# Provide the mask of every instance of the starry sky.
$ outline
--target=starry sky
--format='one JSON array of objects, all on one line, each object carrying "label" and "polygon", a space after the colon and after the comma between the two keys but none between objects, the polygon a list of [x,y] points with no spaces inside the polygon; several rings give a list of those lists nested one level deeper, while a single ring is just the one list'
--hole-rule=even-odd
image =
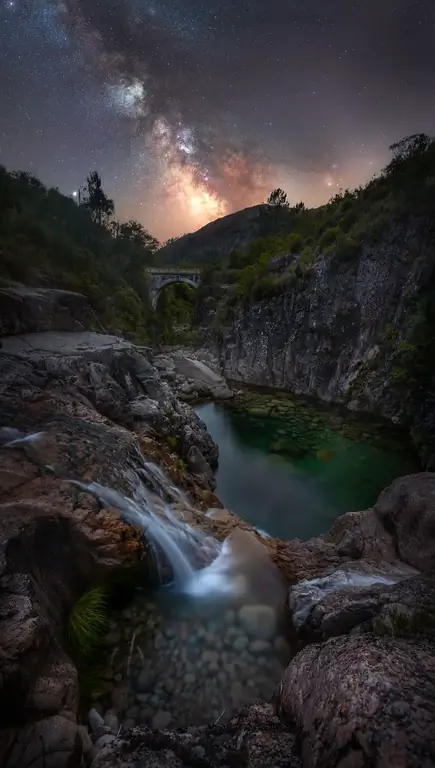
[{"label": "starry sky", "polygon": [[0,0],[0,163],[11,169],[27,170],[69,195],[76,191],[93,169],[101,173],[105,190],[115,201],[117,218],[138,218],[158,239],[181,235],[233,210],[264,201],[275,186],[283,186],[292,203],[322,204],[340,189],[365,183],[389,160],[388,145],[413,132],[435,133],[435,0]]}]

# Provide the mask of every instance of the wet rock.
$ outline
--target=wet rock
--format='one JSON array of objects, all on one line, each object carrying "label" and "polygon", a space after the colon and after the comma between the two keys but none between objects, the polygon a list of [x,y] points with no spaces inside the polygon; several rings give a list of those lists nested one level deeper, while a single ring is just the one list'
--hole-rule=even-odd
[{"label": "wet rock", "polygon": [[152,719],[152,728],[155,730],[163,730],[168,728],[172,718],[170,713],[163,710],[159,710]]},{"label": "wet rock", "polygon": [[98,728],[104,725],[104,719],[95,708],[91,708],[88,713],[88,719],[89,725],[92,731],[95,732],[99,729]]},{"label": "wet rock", "polygon": [[272,651],[272,647],[270,643],[266,641],[262,640],[256,640],[251,642],[249,646],[249,651],[254,654],[259,654]]},{"label": "wet rock", "polygon": [[111,701],[113,709],[117,712],[125,710],[128,705],[129,690],[126,682],[125,682],[118,685],[112,690],[111,695]]},{"label": "wet rock", "polygon": [[119,728],[119,724],[118,719],[114,711],[107,711],[104,717],[104,724],[110,728],[111,732],[116,734]]},{"label": "wet rock", "polygon": [[132,706],[127,709],[125,714],[127,719],[128,718],[134,720],[136,720],[139,715],[140,710],[138,706],[134,705],[135,706]]},{"label": "wet rock", "polygon": [[281,719],[300,735],[302,753],[306,755],[312,768],[334,768],[338,765],[360,766],[373,765],[388,768],[392,766],[405,765],[410,768],[435,765],[435,648],[434,642],[424,639],[382,638],[368,634],[334,638],[321,645],[309,646],[297,655],[290,664],[278,689],[276,699],[277,712]]},{"label": "wet rock", "polygon": [[248,638],[244,635],[239,635],[233,640],[232,644],[234,649],[238,651],[240,651],[244,649],[248,646],[249,642]]},{"label": "wet rock", "polygon": [[272,638],[276,631],[277,619],[276,613],[270,606],[264,605],[246,605],[238,611],[238,618],[241,625],[246,632],[253,637],[261,639],[268,640]]},{"label": "wet rock", "polygon": [[98,749],[101,749],[107,746],[112,743],[115,739],[115,735],[111,734],[106,734],[101,736],[100,736],[95,743],[95,747]]}]

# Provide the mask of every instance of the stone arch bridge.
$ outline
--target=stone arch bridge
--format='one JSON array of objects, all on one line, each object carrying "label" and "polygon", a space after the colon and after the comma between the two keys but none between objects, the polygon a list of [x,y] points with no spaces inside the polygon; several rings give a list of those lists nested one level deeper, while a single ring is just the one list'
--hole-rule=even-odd
[{"label": "stone arch bridge", "polygon": [[154,310],[156,309],[159,296],[164,288],[175,283],[184,283],[196,289],[201,281],[201,270],[193,268],[148,268],[147,272],[149,276],[151,305]]}]

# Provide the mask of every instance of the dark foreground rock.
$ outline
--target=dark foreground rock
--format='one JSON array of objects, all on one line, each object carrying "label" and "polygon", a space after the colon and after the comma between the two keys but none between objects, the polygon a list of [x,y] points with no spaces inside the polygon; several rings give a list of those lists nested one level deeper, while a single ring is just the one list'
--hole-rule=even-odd
[{"label": "dark foreground rock", "polygon": [[277,692],[276,705],[278,715],[298,736],[298,743],[304,767],[311,768],[363,768],[370,765],[379,768],[421,768],[435,765],[435,644],[427,639],[378,638],[372,635],[333,638],[324,644],[310,646],[297,655],[288,668]]},{"label": "dark foreground rock", "polygon": [[241,768],[247,766],[253,768],[300,768],[301,764],[295,745],[295,737],[275,715],[272,705],[260,703],[248,707],[224,726],[217,725],[203,728],[190,728],[186,731],[152,731],[148,729],[137,728],[102,751],[92,764],[92,768],[137,768],[141,766],[149,768],[181,768],[187,766],[202,768]]}]

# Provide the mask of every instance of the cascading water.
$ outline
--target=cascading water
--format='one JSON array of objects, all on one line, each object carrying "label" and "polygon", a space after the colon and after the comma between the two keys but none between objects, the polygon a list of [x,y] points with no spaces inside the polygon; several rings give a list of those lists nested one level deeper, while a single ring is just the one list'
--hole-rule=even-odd
[{"label": "cascading water", "polygon": [[[126,728],[143,723],[156,728],[206,724],[220,718],[226,719],[243,706],[257,699],[269,700],[288,660],[289,651],[285,638],[280,635],[280,616],[285,600],[285,589],[264,545],[250,532],[236,530],[222,543],[203,532],[197,524],[205,514],[194,509],[185,494],[173,484],[157,466],[147,461],[138,450],[138,461],[125,472],[130,487],[135,489],[130,496],[97,482],[87,483],[63,477],[65,481],[97,496],[104,505],[114,508],[131,524],[141,528],[155,555],[155,560],[166,589],[151,593],[140,583],[133,599],[121,612],[112,613],[110,630],[104,640],[106,651],[101,654],[105,673],[92,695],[98,709],[115,711],[121,725]],[[41,433],[28,436],[13,430],[2,431],[0,442],[6,448],[32,451],[39,462],[43,461]],[[60,478],[63,469],[46,464],[47,468]],[[168,586],[168,569],[173,579]]]},{"label": "cascading water", "polygon": [[228,718],[237,709],[255,699],[270,699],[288,658],[289,651],[284,637],[279,635],[280,616],[285,599],[285,590],[264,546],[249,532],[237,530],[221,543],[190,524],[193,510],[186,496],[152,463],[143,461],[132,498],[98,483],[76,484],[97,496],[105,505],[119,509],[124,518],[132,524],[141,527],[153,549],[162,578],[169,564],[173,578],[171,589],[156,593],[153,603],[148,597],[139,595],[114,624],[108,637],[116,687],[99,704],[115,709],[125,728],[143,722],[159,727],[207,723],[221,717]]},{"label": "cascading water", "polygon": [[[194,589],[193,585],[201,563],[214,561],[221,553],[221,545],[215,540],[176,517],[170,504],[164,502],[162,498],[149,492],[143,483],[139,480],[132,499],[113,489],[94,483],[85,484],[73,481],[76,485],[96,495],[105,505],[119,509],[127,521],[139,527],[145,532],[148,542],[152,545],[160,575],[168,564],[172,569],[174,584],[178,591],[189,593]],[[166,476],[154,465],[148,462],[146,468],[161,484],[165,483],[166,487],[187,504],[179,490],[169,484]]]}]

